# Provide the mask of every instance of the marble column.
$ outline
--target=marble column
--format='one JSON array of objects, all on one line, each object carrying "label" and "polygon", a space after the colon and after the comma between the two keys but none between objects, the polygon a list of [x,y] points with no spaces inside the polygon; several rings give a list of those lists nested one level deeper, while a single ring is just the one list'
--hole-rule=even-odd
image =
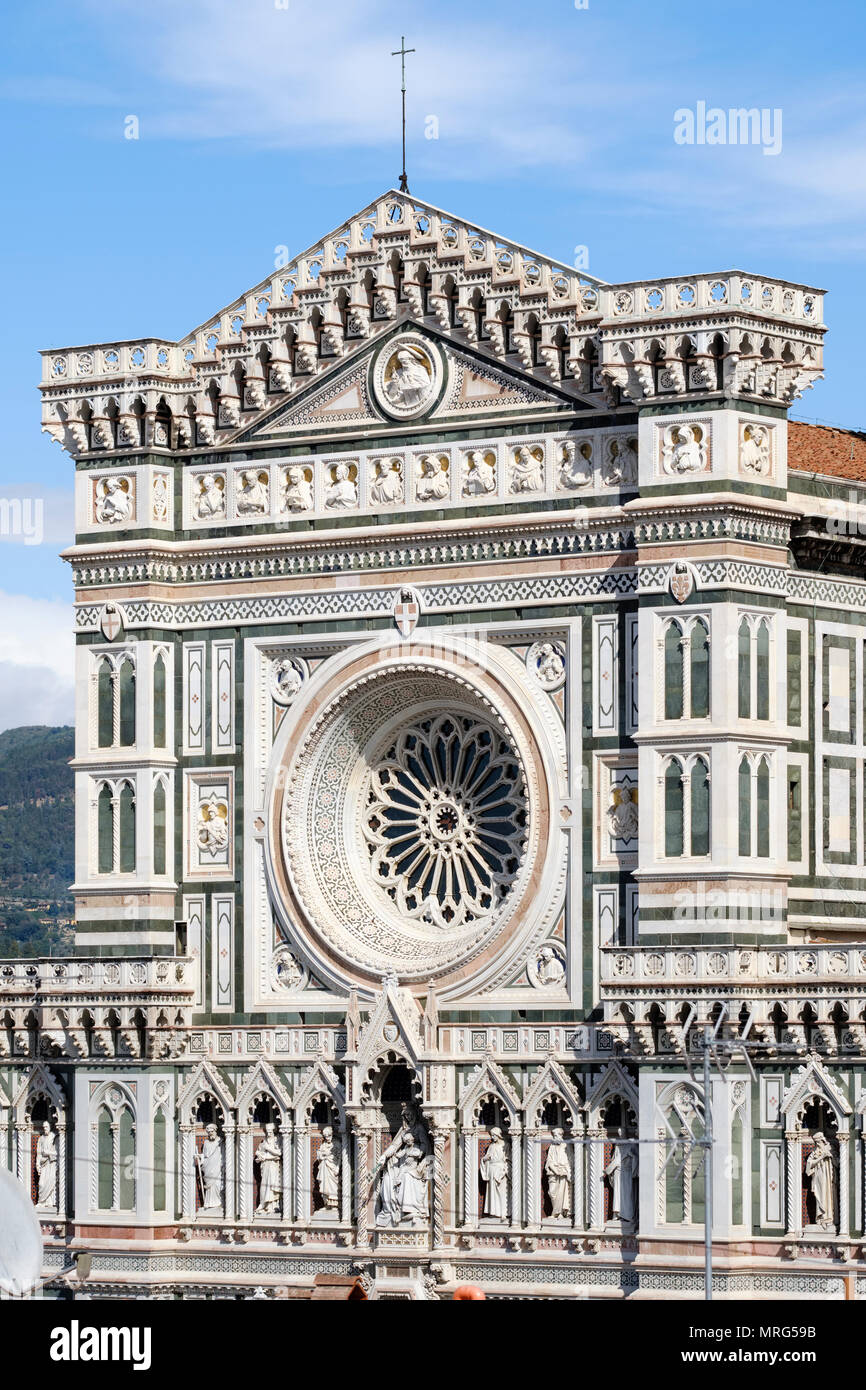
[{"label": "marble column", "polygon": [[839,1236],[847,1236],[850,1229],[850,1214],[849,1205],[850,1201],[849,1164],[849,1134],[846,1130],[838,1133],[839,1153]]},{"label": "marble column", "polygon": [[800,1136],[798,1132],[785,1130],[786,1171],[786,1214],[787,1234],[794,1236],[799,1235],[801,1227],[800,1206],[800,1197],[802,1181],[802,1162]]}]

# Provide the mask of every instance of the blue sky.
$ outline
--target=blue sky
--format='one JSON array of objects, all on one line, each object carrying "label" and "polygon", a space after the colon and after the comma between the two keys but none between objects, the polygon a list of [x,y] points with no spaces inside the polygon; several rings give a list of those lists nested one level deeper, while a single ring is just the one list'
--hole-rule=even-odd
[{"label": "blue sky", "polygon": [[[827,379],[797,403],[793,415],[865,427],[859,340],[866,279],[866,97],[862,77],[866,6],[847,0],[821,5],[794,0],[696,5],[694,1],[544,0],[532,7],[512,0],[441,0],[435,8],[386,0],[147,0],[45,0],[6,10],[0,93],[7,210],[1,222],[6,330],[1,339],[4,437],[0,497],[42,497],[45,510],[42,544],[0,539],[0,726],[71,719],[71,585],[57,552],[70,537],[72,464],[39,428],[38,349],[145,335],[178,337],[270,272],[277,246],[300,251],[395,182],[399,173],[399,61],[389,54],[407,34],[409,174],[413,194],[567,262],[586,245],[590,272],[609,281],[739,267],[827,288]],[[771,108],[782,112],[782,149],[775,157],[756,146],[682,146],[673,141],[674,112],[702,101],[709,106]],[[139,139],[125,139],[127,117],[138,117]],[[430,115],[438,120],[438,139],[424,138]]]}]

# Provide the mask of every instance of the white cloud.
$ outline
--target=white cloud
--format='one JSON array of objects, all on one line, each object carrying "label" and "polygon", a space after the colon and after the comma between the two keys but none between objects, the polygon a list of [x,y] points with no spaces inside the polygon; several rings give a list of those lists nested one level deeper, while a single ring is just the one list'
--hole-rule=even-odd
[{"label": "white cloud", "polygon": [[0,661],[0,731],[21,726],[47,725],[53,726],[74,724],[74,687],[71,680],[65,683],[58,680],[56,673],[47,667],[22,666]]},{"label": "white cloud", "polygon": [[0,592],[0,610],[4,615],[0,627],[0,729],[22,725],[71,723],[74,715],[74,652],[73,609],[71,604],[53,600],[34,599],[23,595]]},{"label": "white cloud", "polygon": [[[135,50],[164,90],[150,109],[141,112],[143,138],[252,140],[260,146],[299,149],[391,149],[399,156],[399,60],[390,55],[395,45],[393,8],[380,0],[361,5],[355,0],[336,0],[302,14],[294,2],[285,10],[268,4],[240,7],[231,0],[152,0],[146,11],[147,32]],[[423,124],[428,115],[437,115],[449,176],[477,177],[482,153],[485,174],[543,165],[559,168],[582,159],[589,148],[588,129],[598,150],[603,129],[594,116],[608,92],[586,46],[559,47],[543,34],[477,25],[467,12],[449,26],[439,18],[427,28],[422,16],[413,16],[412,55],[408,59],[410,137],[416,169],[434,142],[424,141]],[[123,4],[123,42],[145,13],[136,6]],[[631,100],[639,99],[647,84],[634,74],[630,87]],[[604,130],[614,124],[608,112]]]},{"label": "white cloud", "polygon": [[[799,70],[767,72],[764,52],[740,54],[734,71],[727,54],[709,55],[697,35],[676,32],[676,57],[647,64],[647,53],[665,51],[665,19],[652,8],[630,14],[628,43],[623,45],[621,25],[591,25],[568,6],[547,22],[510,24],[506,7],[498,27],[455,5],[430,16],[412,12],[409,60],[410,166],[414,186],[426,176],[454,179],[527,178],[579,180],[580,191],[613,207],[670,218],[681,204],[691,216],[698,208],[723,227],[755,228],[762,248],[780,228],[808,252],[813,235],[828,254],[847,255],[863,246],[866,215],[866,182],[854,176],[866,153],[862,84],[839,60],[832,86],[808,87]],[[393,152],[386,168],[396,170],[399,153],[399,60],[389,55],[396,46],[393,5],[387,0],[331,0],[331,4],[237,4],[236,0],[154,0],[144,9],[132,0],[117,0],[110,8],[92,0],[89,11],[120,66],[136,63],[155,87],[141,116],[143,138],[239,142],[298,151]],[[700,99],[726,107],[782,108],[785,142],[779,158],[765,159],[759,149],[677,148],[673,141],[673,112]],[[425,141],[422,126],[428,115],[438,116],[439,140]]]}]

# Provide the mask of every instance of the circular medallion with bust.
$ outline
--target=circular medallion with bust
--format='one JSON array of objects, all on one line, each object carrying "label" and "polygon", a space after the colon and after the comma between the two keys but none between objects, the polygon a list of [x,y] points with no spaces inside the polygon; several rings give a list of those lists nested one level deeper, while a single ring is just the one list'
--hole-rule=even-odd
[{"label": "circular medallion with bust", "polygon": [[378,404],[387,414],[401,418],[416,416],[428,410],[437,396],[442,374],[441,360],[437,351],[425,339],[415,334],[404,334],[381,349],[373,365],[373,391]]}]

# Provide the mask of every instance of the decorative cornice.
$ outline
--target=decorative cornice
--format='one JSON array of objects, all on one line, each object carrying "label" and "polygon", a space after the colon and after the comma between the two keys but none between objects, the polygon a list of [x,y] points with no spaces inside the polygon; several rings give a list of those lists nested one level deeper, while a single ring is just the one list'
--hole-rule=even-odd
[{"label": "decorative cornice", "polygon": [[609,285],[392,190],[181,340],[144,339],[43,352],[43,428],[74,455],[146,446],[182,450],[231,443],[254,422],[333,369],[347,354],[404,321],[425,323],[493,362],[508,362],[529,379],[555,386],[578,401],[619,405],[727,397],[786,406],[822,374],[823,296],[819,290],[737,271]]}]

